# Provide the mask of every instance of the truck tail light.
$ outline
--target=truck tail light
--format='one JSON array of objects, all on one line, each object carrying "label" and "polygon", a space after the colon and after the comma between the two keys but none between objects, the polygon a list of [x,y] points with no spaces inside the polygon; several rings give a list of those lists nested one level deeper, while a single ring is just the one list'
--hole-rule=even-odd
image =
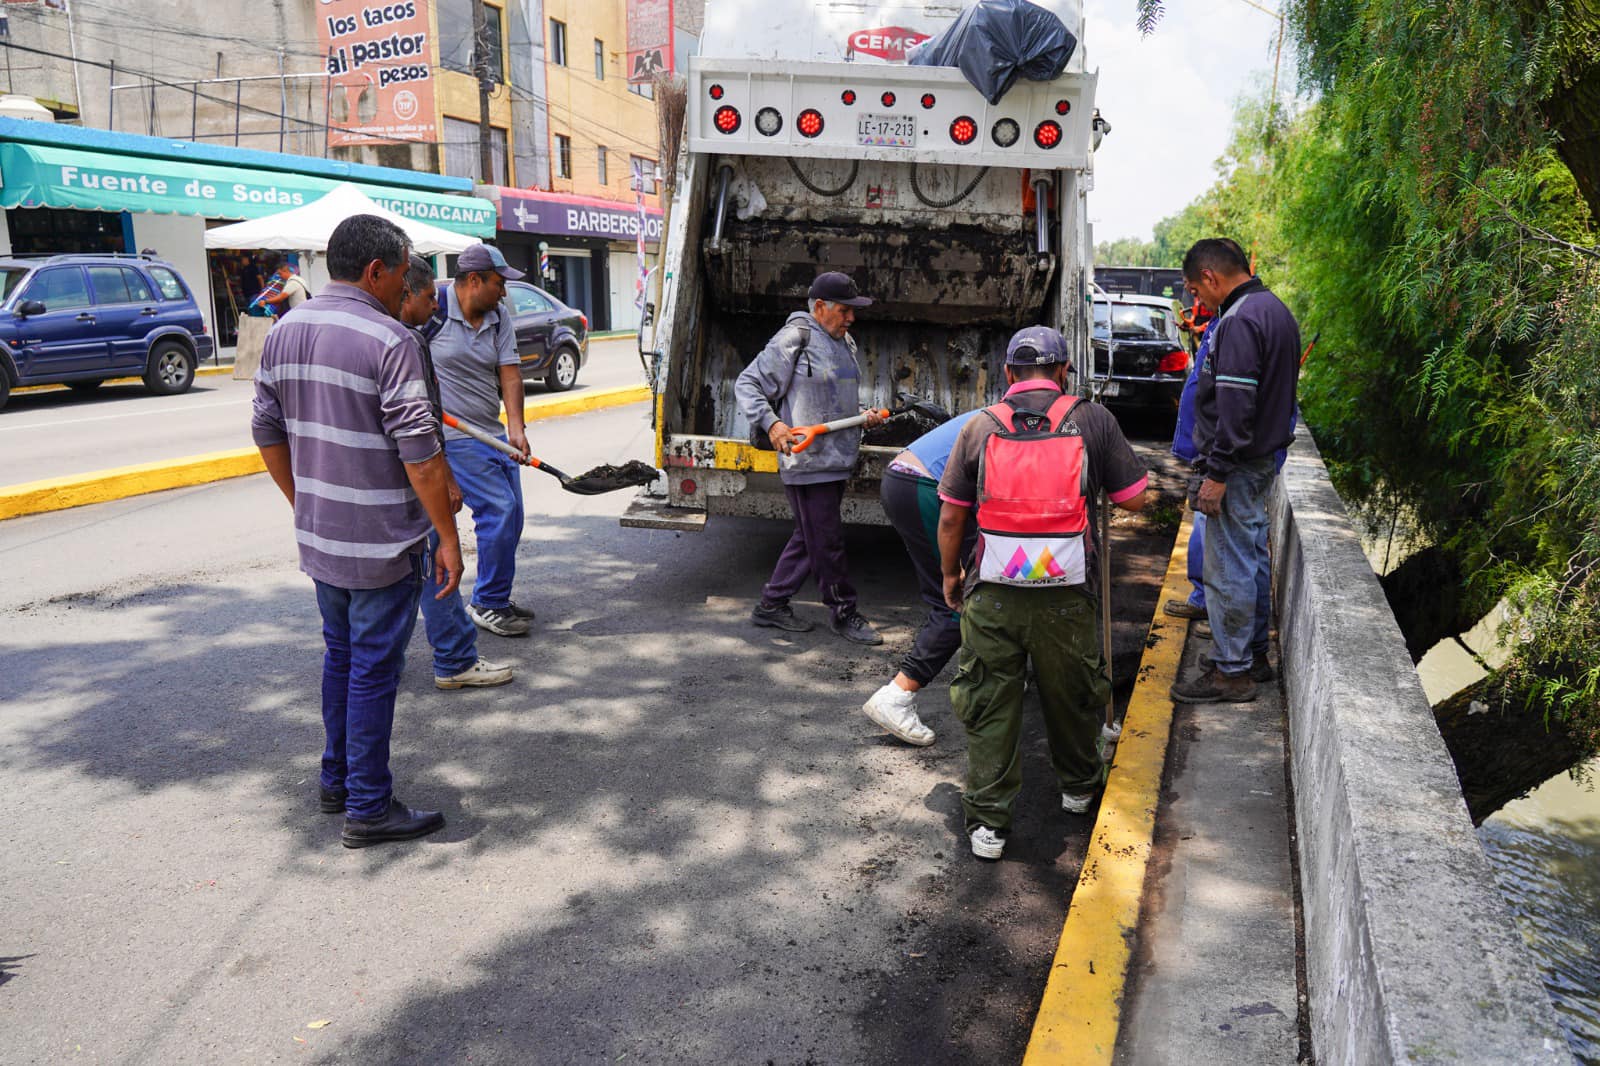
[{"label": "truck tail light", "polygon": [[714,124],[718,131],[724,134],[731,134],[737,131],[742,123],[742,119],[738,110],[730,105],[724,105],[716,110],[713,118]]},{"label": "truck tail light", "polygon": [[724,97],[725,91],[722,85],[718,84],[712,84],[708,91],[709,95],[712,100],[719,101]]},{"label": "truck tail light", "polygon": [[1062,136],[1062,127],[1053,120],[1046,120],[1037,125],[1033,135],[1036,145],[1043,149],[1052,149],[1060,143]]},{"label": "truck tail light", "polygon": [[1189,366],[1189,354],[1183,350],[1174,350],[1162,358],[1157,368],[1160,373],[1180,373],[1186,371]]},{"label": "truck tail light", "polygon": [[896,100],[896,95],[892,92],[885,91],[880,98],[882,104],[885,108],[894,107]]},{"label": "truck tail light", "polygon": [[764,107],[756,114],[755,121],[757,131],[763,135],[769,137],[775,136],[781,130],[783,122],[781,114],[773,107]]},{"label": "truck tail light", "polygon": [[796,126],[799,132],[806,138],[814,138],[821,134],[824,127],[824,121],[820,112],[814,109],[806,109],[797,116]]},{"label": "truck tail light", "polygon": [[1071,102],[1066,99],[1061,99],[1056,102],[1054,108],[1056,113],[1063,116],[1067,115],[1071,109]]},{"label": "truck tail light", "polygon": [[855,91],[847,89],[841,95],[841,102],[847,106],[852,106],[856,103],[857,95]]},{"label": "truck tail light", "polygon": [[971,143],[975,140],[978,130],[975,120],[967,116],[960,116],[952,122],[949,131],[952,141],[959,145],[966,145]]},{"label": "truck tail light", "polygon": [[921,106],[925,109],[931,109],[935,106],[936,98],[934,94],[930,93],[924,93],[920,99]]},{"label": "truck tail light", "polygon": [[684,495],[693,496],[697,491],[698,485],[693,479],[685,478],[680,482],[680,489]]},{"label": "truck tail light", "polygon": [[1002,118],[994,124],[991,135],[994,143],[1001,148],[1008,148],[1016,144],[1020,137],[1020,125],[1012,118]]}]

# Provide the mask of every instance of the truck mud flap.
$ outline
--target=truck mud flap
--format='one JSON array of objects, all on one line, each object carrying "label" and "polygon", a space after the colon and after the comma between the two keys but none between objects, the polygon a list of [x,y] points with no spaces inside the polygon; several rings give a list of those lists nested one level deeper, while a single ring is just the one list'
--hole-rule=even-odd
[{"label": "truck mud flap", "polygon": [[669,505],[666,500],[641,492],[636,496],[620,519],[620,525],[629,528],[661,529],[683,532],[701,532],[705,527],[709,513],[705,509],[674,507]]}]

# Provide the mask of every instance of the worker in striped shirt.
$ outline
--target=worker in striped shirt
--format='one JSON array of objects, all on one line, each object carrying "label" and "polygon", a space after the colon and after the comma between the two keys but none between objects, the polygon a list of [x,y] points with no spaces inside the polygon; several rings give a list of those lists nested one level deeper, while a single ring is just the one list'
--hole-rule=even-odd
[{"label": "worker in striped shirt", "polygon": [[[332,282],[269,334],[255,382],[252,432],[269,473],[292,506],[301,567],[314,581],[326,645],[322,682],[322,707],[326,738],[318,796],[322,811],[346,813],[342,842],[350,848],[422,836],[444,826],[442,813],[409,809],[393,793],[388,757],[398,683],[422,592],[425,568],[432,568],[441,598],[455,594],[463,570],[460,545],[448,494],[448,474],[416,338],[398,319],[411,250],[402,229],[377,215],[355,215],[339,224],[328,241],[327,266]],[[438,534],[438,547],[428,552],[430,529]]]}]

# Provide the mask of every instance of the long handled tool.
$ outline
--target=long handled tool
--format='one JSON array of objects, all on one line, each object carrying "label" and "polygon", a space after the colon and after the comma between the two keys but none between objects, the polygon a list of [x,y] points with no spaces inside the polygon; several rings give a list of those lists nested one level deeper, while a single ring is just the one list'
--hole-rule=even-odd
[{"label": "long handled tool", "polygon": [[799,453],[805,450],[820,436],[834,431],[863,426],[872,415],[887,420],[891,417],[888,409],[880,409],[854,416],[814,425],[793,427],[791,431],[796,439],[792,447],[792,453]]},{"label": "long handled tool", "polygon": [[605,465],[593,469],[575,477],[567,474],[531,455],[524,455],[511,445],[460,421],[446,412],[442,417],[445,424],[481,442],[505,453],[523,464],[540,470],[557,478],[566,491],[584,495],[595,495],[648,484],[656,480],[660,473],[657,469],[637,460],[631,460],[620,467]]}]

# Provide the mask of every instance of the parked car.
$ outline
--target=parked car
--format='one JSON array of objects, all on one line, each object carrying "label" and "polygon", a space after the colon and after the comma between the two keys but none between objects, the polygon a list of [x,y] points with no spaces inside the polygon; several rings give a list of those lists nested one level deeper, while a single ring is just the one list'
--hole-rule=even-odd
[{"label": "parked car", "polygon": [[582,312],[568,306],[538,287],[521,281],[507,282],[507,299],[512,305],[522,377],[526,380],[542,380],[549,391],[564,391],[573,387],[587,357],[588,319]]},{"label": "parked car", "polygon": [[1093,301],[1093,372],[1102,402],[1112,407],[1175,413],[1190,364],[1190,356],[1181,341],[1173,301],[1160,297],[1129,294],[1112,294],[1109,300],[1097,293]]},{"label": "parked car", "polygon": [[175,395],[191,388],[199,361],[212,357],[214,345],[192,290],[172,265],[147,255],[63,254],[37,257],[15,256],[0,258],[0,407],[4,406],[12,388],[25,385],[64,384],[80,392],[92,391],[108,378],[139,375],[154,395]]}]

